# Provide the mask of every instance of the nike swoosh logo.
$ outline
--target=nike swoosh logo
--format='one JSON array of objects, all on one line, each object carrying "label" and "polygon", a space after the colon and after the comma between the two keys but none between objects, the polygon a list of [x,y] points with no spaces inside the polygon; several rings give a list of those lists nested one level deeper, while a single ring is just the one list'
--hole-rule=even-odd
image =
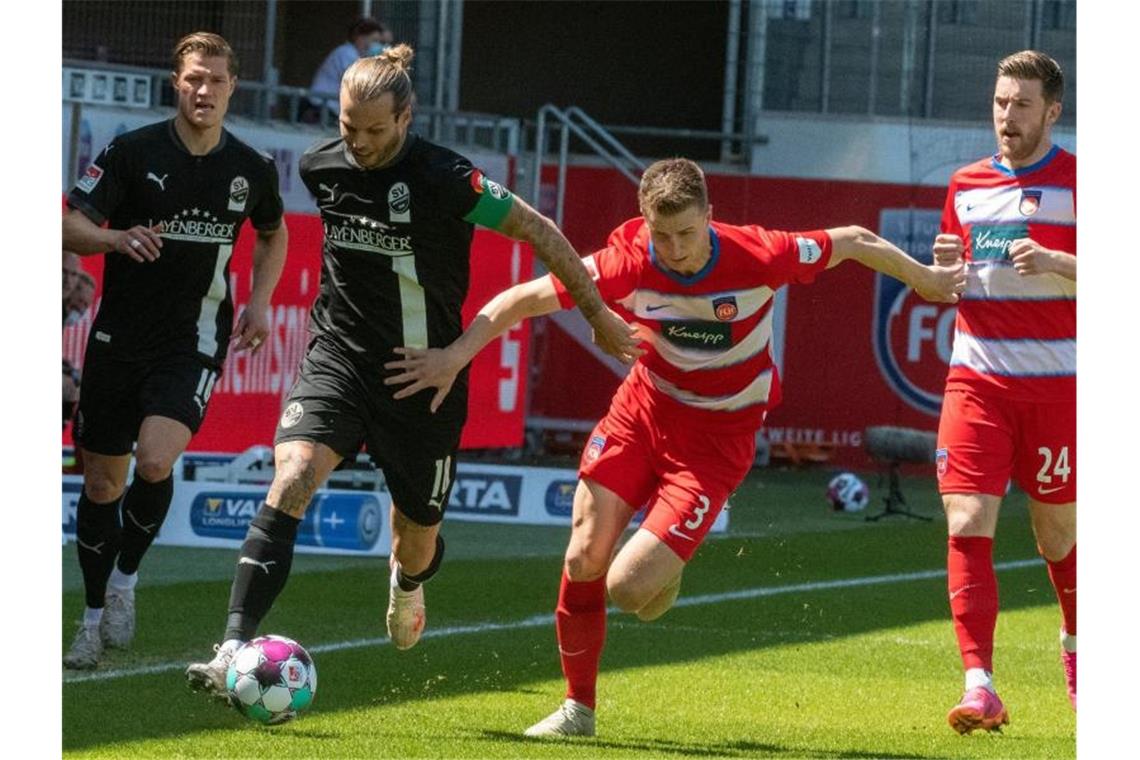
[{"label": "nike swoosh logo", "polygon": [[655,305],[649,306],[648,304],[645,308],[645,312],[651,312],[667,308],[669,308],[670,304],[663,304],[659,305]]},{"label": "nike swoosh logo", "polygon": [[1077,588],[1065,588],[1061,590],[1065,594],[1070,595],[1076,593]]},{"label": "nike swoosh logo", "polygon": [[949,597],[952,601],[957,596],[964,591],[968,589],[977,587],[979,584],[969,584],[949,593]]},{"label": "nike swoosh logo", "polygon": [[691,542],[695,540],[692,537],[687,535],[680,531],[676,525],[672,525],[669,529],[669,533],[680,538]]},{"label": "nike swoosh logo", "polygon": [[1067,486],[1064,485],[1055,487],[1046,489],[1047,488],[1039,488],[1038,491],[1039,494],[1044,495],[1050,494],[1061,490]]},{"label": "nike swoosh logo", "polygon": [[563,649],[559,646],[559,652],[564,656],[571,657],[580,655],[586,653],[587,649],[584,648],[580,650],[571,652]]}]

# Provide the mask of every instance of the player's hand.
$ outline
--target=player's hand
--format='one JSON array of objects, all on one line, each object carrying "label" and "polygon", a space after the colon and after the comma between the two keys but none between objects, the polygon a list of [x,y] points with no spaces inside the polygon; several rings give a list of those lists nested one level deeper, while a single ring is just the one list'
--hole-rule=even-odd
[{"label": "player's hand", "polygon": [[117,231],[114,241],[114,250],[127,256],[139,263],[151,262],[159,258],[163,243],[160,236],[162,229],[161,223],[151,227],[138,225],[122,231]]},{"label": "player's hand", "polygon": [[1007,252],[1010,259],[1019,275],[1025,276],[1048,273],[1053,271],[1053,259],[1054,253],[1029,238],[1020,238],[1011,242]]},{"label": "player's hand", "polygon": [[625,364],[631,364],[646,352],[639,347],[639,339],[636,327],[629,324],[610,308],[604,307],[588,319],[593,329],[593,341],[601,350]]},{"label": "player's hand", "polygon": [[938,265],[953,265],[964,260],[964,242],[959,235],[942,233],[936,236],[933,246],[934,263]]},{"label": "player's hand", "polygon": [[241,312],[231,340],[234,351],[241,351],[249,349],[251,354],[257,353],[262,347],[270,331],[269,320],[267,314],[269,305],[250,302]]},{"label": "player's hand", "polygon": [[404,347],[397,347],[392,350],[403,358],[384,363],[385,370],[401,370],[399,374],[391,375],[383,379],[384,385],[406,385],[394,393],[394,399],[403,399],[429,388],[437,389],[429,405],[431,413],[435,413],[449,393],[463,365],[456,362],[451,353],[446,349],[433,348],[423,349]]},{"label": "player's hand", "polygon": [[959,264],[943,265],[936,263],[926,267],[927,275],[924,282],[915,287],[916,293],[925,300],[932,302],[951,303],[957,303],[966,286],[966,269],[964,263],[959,260]]}]

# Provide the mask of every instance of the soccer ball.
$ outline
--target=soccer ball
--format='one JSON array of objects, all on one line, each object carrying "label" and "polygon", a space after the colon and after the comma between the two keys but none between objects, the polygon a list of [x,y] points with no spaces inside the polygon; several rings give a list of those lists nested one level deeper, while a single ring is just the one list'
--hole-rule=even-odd
[{"label": "soccer ball", "polygon": [[260,723],[273,725],[287,722],[312,703],[317,688],[317,675],[314,661],[300,644],[284,636],[266,635],[247,642],[236,652],[227,671],[226,684],[230,702],[241,713]]},{"label": "soccer ball", "polygon": [[845,472],[834,477],[828,484],[827,497],[834,511],[857,512],[866,508],[870,500],[869,490],[865,483],[853,473]]}]

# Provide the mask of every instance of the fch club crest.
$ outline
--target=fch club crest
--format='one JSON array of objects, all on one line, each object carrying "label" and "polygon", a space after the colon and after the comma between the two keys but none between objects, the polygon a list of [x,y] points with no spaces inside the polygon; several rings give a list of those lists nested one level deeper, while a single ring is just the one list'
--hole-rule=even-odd
[{"label": "fch club crest", "polygon": [[[927,303],[899,280],[876,272],[872,321],[872,342],[877,365],[888,386],[911,407],[934,417],[940,414],[943,387],[951,352],[956,308],[946,304]],[[922,264],[932,263],[932,242],[939,231],[940,212],[936,210],[883,209],[880,218],[880,235],[897,245]]]}]

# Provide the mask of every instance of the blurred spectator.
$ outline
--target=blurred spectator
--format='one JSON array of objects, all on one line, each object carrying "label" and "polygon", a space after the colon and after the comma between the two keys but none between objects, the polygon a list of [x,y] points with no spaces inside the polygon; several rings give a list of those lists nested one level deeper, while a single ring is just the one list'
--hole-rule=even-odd
[{"label": "blurred spectator", "polygon": [[[95,289],[95,280],[91,275],[82,269],[77,255],[69,251],[63,251],[63,292],[62,307],[64,328],[81,320],[91,307]],[[62,361],[63,383],[62,397],[63,429],[74,415],[79,393],[80,373],[65,357]],[[75,263],[74,269],[69,265]]]},{"label": "blurred spectator", "polygon": [[92,275],[82,270],[77,274],[75,284],[63,298],[63,322],[64,326],[74,324],[83,318],[92,305],[95,288],[95,281]]},{"label": "blurred spectator", "polygon": [[[67,250],[62,250],[62,295],[65,302],[75,284],[82,269],[80,258],[77,253]],[[66,316],[66,308],[64,312]]]},{"label": "blurred spectator", "polygon": [[80,375],[78,371],[66,358],[62,360],[62,425],[64,430],[74,415],[75,407],[78,400]]},{"label": "blurred spectator", "polygon": [[348,41],[333,49],[326,57],[313,77],[310,89],[316,92],[327,93],[333,96],[327,99],[310,99],[311,108],[306,112],[306,121],[318,121],[322,104],[335,115],[339,115],[339,95],[341,80],[348,67],[361,57],[378,55],[390,46],[394,39],[392,33],[384,24],[370,17],[361,17],[350,26],[348,32]]},{"label": "blurred spectator", "polygon": [[[63,296],[62,300],[63,328],[78,322],[91,306],[94,294],[95,280],[89,273],[83,271],[77,254],[63,250]],[[73,416],[78,399],[80,375],[78,370],[65,357],[62,361],[62,412],[63,416],[62,425],[64,429]]]}]

